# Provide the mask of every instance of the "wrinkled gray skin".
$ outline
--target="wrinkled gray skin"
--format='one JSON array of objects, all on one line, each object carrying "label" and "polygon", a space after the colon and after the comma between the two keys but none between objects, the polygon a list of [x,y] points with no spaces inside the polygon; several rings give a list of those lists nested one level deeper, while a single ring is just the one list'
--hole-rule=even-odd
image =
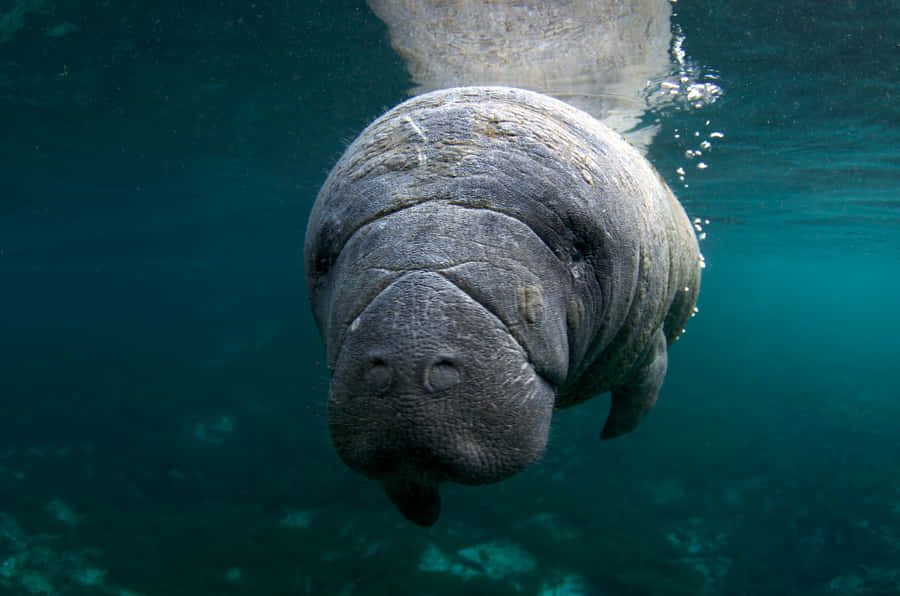
[{"label": "wrinkled gray skin", "polygon": [[310,218],[305,241],[306,275],[315,318],[326,345],[332,379],[327,409],[332,440],[341,458],[353,469],[381,483],[388,496],[407,518],[421,525],[432,525],[440,513],[439,483],[449,481],[472,485],[500,481],[536,461],[546,446],[552,412],[611,390],[613,403],[601,436],[608,439],[631,431],[654,405],[666,370],[668,345],[676,339],[693,310],[700,283],[700,256],[693,229],[682,207],[648,162],[622,138],[586,114],[548,96],[504,87],[468,87],[436,91],[410,99],[381,116],[359,135],[332,170],[320,192]]}]

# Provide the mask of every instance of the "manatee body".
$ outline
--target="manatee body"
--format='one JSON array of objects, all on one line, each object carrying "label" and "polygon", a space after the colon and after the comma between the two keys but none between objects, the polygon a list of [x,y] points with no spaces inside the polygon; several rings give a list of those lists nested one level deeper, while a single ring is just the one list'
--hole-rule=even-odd
[{"label": "manatee body", "polygon": [[666,371],[668,346],[677,338],[692,313],[700,285],[701,258],[694,231],[681,205],[644,157],[618,135],[587,114],[549,96],[507,87],[462,87],[431,92],[405,101],[376,120],[352,143],[330,173],[316,200],[307,228],[304,257],[311,305],[326,346],[331,379],[327,410],[330,432],[339,456],[353,469],[379,482],[403,515],[420,525],[432,525],[440,513],[439,484],[446,481],[475,485],[511,477],[539,457],[546,446],[552,412],[609,391],[613,402],[601,436],[610,439],[632,430],[654,405]]}]

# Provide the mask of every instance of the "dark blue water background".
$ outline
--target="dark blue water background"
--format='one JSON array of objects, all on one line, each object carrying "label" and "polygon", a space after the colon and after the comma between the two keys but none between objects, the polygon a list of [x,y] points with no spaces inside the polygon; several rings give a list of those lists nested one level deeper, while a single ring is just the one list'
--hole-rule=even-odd
[{"label": "dark blue water background", "polygon": [[[598,595],[777,594],[900,594],[900,390],[897,383],[900,328],[900,13],[896,1],[758,2],[679,0],[674,20],[693,68],[725,90],[719,101],[699,111],[665,107],[650,158],[704,229],[705,273],[698,314],[670,353],[669,372],[658,406],[635,433],[611,442],[598,441],[608,403],[604,397],[556,416],[548,453],[537,466],[498,486],[446,489],[443,517],[430,531],[405,523],[374,485],[346,470],[331,449],[323,414],[328,378],[307,303],[300,255],[307,214],[330,166],[367,122],[404,98],[409,83],[401,60],[391,51],[385,27],[359,2],[130,2],[5,0],[0,13],[0,123],[0,594],[583,594]],[[703,156],[706,170],[684,155],[712,132],[724,133]]]}]

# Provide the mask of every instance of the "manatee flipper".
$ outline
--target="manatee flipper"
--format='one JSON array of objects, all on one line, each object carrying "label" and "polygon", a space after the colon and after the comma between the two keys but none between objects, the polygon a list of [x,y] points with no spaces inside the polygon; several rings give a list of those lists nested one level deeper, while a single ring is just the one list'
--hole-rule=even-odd
[{"label": "manatee flipper", "polygon": [[662,327],[655,332],[644,365],[637,370],[627,383],[613,390],[611,409],[602,433],[602,439],[615,438],[634,429],[655,404],[667,370],[667,343]]},{"label": "manatee flipper", "polygon": [[431,527],[439,518],[441,506],[439,490],[436,485],[416,482],[400,481],[382,481],[383,489],[391,501],[407,519],[420,526]]}]

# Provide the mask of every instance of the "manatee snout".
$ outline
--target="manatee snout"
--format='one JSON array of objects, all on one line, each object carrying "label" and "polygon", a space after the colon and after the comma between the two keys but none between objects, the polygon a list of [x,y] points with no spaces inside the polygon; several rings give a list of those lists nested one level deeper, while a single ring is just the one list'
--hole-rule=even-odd
[{"label": "manatee snout", "polygon": [[438,483],[449,481],[472,485],[499,481],[518,472],[539,457],[546,444],[554,397],[553,388],[536,373],[523,349],[494,315],[438,273],[416,272],[405,275],[377,294],[347,328],[334,369],[328,403],[329,428],[338,453],[349,467],[381,483],[387,495],[408,519],[423,526],[435,523],[440,510]]}]

